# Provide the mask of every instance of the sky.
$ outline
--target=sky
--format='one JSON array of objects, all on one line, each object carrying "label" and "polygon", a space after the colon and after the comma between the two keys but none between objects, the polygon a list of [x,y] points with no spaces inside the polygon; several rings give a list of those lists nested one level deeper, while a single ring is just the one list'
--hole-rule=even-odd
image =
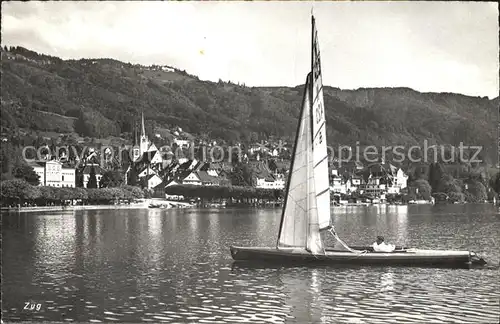
[{"label": "sky", "polygon": [[22,46],[34,51],[64,58],[112,58],[129,63],[168,65],[184,70],[204,80],[237,82],[252,86],[295,86],[303,83],[310,69],[311,43],[311,9],[316,19],[321,52],[323,81],[325,85],[346,89],[377,87],[407,87],[424,92],[451,92],[477,96],[497,97],[499,92],[499,46],[498,5],[492,2],[331,2],[208,2],[110,2],[2,2],[1,20],[2,46]]}]

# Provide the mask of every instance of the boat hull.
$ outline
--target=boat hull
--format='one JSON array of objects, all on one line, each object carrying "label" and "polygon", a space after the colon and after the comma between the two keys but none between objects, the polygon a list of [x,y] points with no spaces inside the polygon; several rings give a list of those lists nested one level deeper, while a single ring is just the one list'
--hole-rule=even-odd
[{"label": "boat hull", "polygon": [[477,258],[473,252],[465,251],[435,250],[402,249],[389,253],[377,252],[355,253],[330,249],[327,249],[325,255],[314,255],[303,249],[289,248],[251,247],[242,247],[230,246],[232,256],[235,261],[272,262],[282,264],[289,264],[291,263],[299,265],[312,264],[351,265],[386,266],[414,266],[464,268],[474,265],[483,265],[486,263],[483,259]]}]

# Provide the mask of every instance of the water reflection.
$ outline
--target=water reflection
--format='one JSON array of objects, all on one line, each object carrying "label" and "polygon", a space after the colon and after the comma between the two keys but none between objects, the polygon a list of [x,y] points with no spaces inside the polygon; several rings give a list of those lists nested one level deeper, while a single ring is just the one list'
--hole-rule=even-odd
[{"label": "water reflection", "polygon": [[56,216],[54,215],[38,218],[34,228],[34,238],[36,247],[35,254],[35,268],[51,269],[49,265],[54,265],[59,264],[64,266],[70,262],[72,254],[75,249],[75,217],[70,212]]},{"label": "water reflection", "polygon": [[220,237],[221,233],[219,223],[220,225],[220,214],[217,212],[211,212],[208,216],[208,222],[209,220],[207,235],[208,233],[207,244],[207,248],[210,253],[218,253],[220,247]]},{"label": "water reflection", "polygon": [[408,206],[395,206],[396,207],[397,223],[396,221],[397,225],[396,234],[397,232],[396,240],[396,244],[399,245],[403,246],[407,246],[408,236]]},{"label": "water reflection", "polygon": [[321,318],[322,313],[324,306],[321,295],[322,295],[321,277],[319,276],[324,275],[325,269],[316,269],[312,268],[311,271],[311,283],[310,290],[313,296],[312,301],[312,308],[311,317],[316,318]]},{"label": "water reflection", "polygon": [[[281,209],[250,209],[135,210],[79,211],[71,213],[4,215],[2,231],[3,249],[3,315],[8,320],[34,320],[34,314],[23,312],[19,300],[38,300],[44,302],[36,320],[111,321],[129,322],[150,321],[234,323],[245,322],[259,323],[350,322],[384,323],[391,322],[498,322],[500,280],[498,270],[458,270],[405,268],[321,267],[275,268],[234,266],[227,247],[231,244],[265,246],[275,245]],[[395,243],[413,246],[450,247],[465,246],[477,249],[491,262],[498,265],[499,234],[500,220],[496,210],[480,206],[475,209],[452,206],[447,208],[427,206],[386,206],[388,207],[335,208],[334,222],[339,235],[349,243],[370,244],[379,232]]]},{"label": "water reflection", "polygon": [[312,303],[313,297],[311,293],[311,277],[307,270],[304,271],[305,276],[297,277],[293,268],[287,268],[279,272],[280,278],[283,284],[286,299],[285,303],[291,306],[291,312],[294,320],[304,323],[313,323]]},{"label": "water reflection", "polygon": [[387,272],[381,273],[379,281],[379,288],[381,299],[384,303],[383,304],[384,307],[389,308],[393,307],[394,303],[396,299],[394,292],[394,275],[392,271],[388,268]]},{"label": "water reflection", "polygon": [[189,233],[191,237],[193,237],[196,241],[196,237],[199,233],[198,228],[198,221],[199,219],[196,214],[192,214],[192,213],[188,215],[188,220],[190,231]]},{"label": "water reflection", "polygon": [[380,291],[383,293],[385,293],[389,291],[393,291],[394,289],[393,273],[390,270],[386,273],[381,274],[380,279]]},{"label": "water reflection", "polygon": [[[161,254],[163,250],[163,239],[162,241],[163,233],[162,221],[163,215],[158,212],[151,212],[147,215],[144,216],[147,221],[149,237],[146,239],[150,241],[149,257],[150,261],[149,262],[154,264],[161,259]],[[156,268],[153,268],[152,271],[156,271]]]}]

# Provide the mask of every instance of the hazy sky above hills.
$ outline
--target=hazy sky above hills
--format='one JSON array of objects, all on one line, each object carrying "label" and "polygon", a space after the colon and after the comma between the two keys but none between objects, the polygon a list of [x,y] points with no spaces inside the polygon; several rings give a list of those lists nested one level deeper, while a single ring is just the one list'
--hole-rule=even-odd
[{"label": "hazy sky above hills", "polygon": [[498,11],[496,3],[458,2],[315,2],[172,2],[2,2],[2,45],[19,45],[39,52],[64,58],[113,58],[130,63],[170,65],[199,76],[203,80],[229,80],[252,86],[293,86],[304,83],[310,64],[311,29],[310,14],[312,6],[317,21],[321,51],[324,84],[345,89],[355,89],[361,87],[409,87],[419,91],[454,92],[478,96],[497,97],[499,90],[498,72],[499,68]]}]

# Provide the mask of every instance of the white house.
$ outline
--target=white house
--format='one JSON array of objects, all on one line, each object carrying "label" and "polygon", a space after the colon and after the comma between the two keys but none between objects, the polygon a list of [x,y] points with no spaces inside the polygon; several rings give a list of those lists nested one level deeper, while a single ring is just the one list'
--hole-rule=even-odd
[{"label": "white house", "polygon": [[34,162],[29,164],[34,170],[37,175],[39,176],[39,180],[40,186],[45,186],[45,162]]},{"label": "white house", "polygon": [[62,169],[61,186],[64,187],[75,187],[76,185],[76,172],[75,168],[65,167],[63,165]]},{"label": "white house", "polygon": [[401,168],[399,168],[393,178],[393,182],[391,186],[388,186],[387,191],[387,193],[398,194],[400,193],[402,189],[406,188],[407,186],[408,177]]},{"label": "white house", "polygon": [[285,180],[284,182],[283,177],[277,177],[270,174],[268,176],[264,177],[257,177],[256,182],[256,188],[269,189],[284,189],[285,185]]},{"label": "white house", "polygon": [[176,138],[175,140],[174,138],[174,143],[176,143],[178,147],[185,148],[190,147],[192,141],[184,139],[180,139]]},{"label": "white house", "polygon": [[354,192],[358,190],[362,183],[362,177],[358,175],[353,175],[346,183],[346,191],[349,192]]},{"label": "white house", "polygon": [[341,193],[345,194],[347,191],[347,187],[342,178],[338,176],[334,176],[332,179],[332,183],[330,188],[331,190],[332,191],[336,193]]},{"label": "white house", "polygon": [[213,169],[208,169],[207,171],[208,175],[212,176],[213,177],[218,177],[219,175],[217,171]]},{"label": "white house", "polygon": [[190,174],[183,179],[183,183],[185,184],[200,185],[202,184],[201,180],[196,173],[197,172],[191,172]]},{"label": "white house", "polygon": [[345,182],[343,180],[338,174],[338,170],[332,168],[331,173],[331,183],[330,190],[335,193],[344,193],[344,195],[347,191],[347,186]]},{"label": "white house", "polygon": [[219,184],[219,180],[215,177],[210,175],[207,171],[194,171],[189,174],[182,180],[183,184],[202,185],[209,186],[213,185],[217,185]]},{"label": "white house", "polygon": [[44,181],[46,186],[60,187],[61,185],[62,169],[62,163],[57,161],[47,161],[45,164],[45,177]]},{"label": "white house", "polygon": [[40,161],[34,162],[29,164],[34,170],[39,177],[39,186],[65,187],[75,187],[76,182],[75,169],[67,167],[63,167],[61,162],[54,160],[50,161]]}]

